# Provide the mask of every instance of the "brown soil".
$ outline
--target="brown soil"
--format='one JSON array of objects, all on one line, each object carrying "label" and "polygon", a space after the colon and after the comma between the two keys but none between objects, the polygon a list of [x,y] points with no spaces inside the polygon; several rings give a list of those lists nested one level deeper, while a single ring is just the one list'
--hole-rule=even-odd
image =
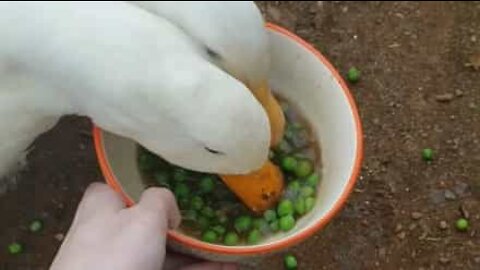
[{"label": "brown soil", "polygon": [[[290,250],[299,258],[299,269],[480,269],[480,73],[479,69],[480,35],[480,2],[259,2],[268,20],[290,29],[317,47],[343,73],[353,65],[362,71],[361,81],[350,87],[359,105],[365,133],[365,158],[362,174],[353,193],[343,211],[323,230],[310,239]],[[11,186],[8,192],[0,198],[0,248],[0,269],[47,269],[60,243],[56,238],[67,230],[81,195],[88,183],[101,180],[92,146],[89,121],[83,118],[67,117],[53,130],[39,139],[29,157],[29,167],[17,176],[17,184]],[[257,269],[282,269],[282,254],[265,259]],[[4,248],[14,239],[25,243],[25,252],[17,256],[8,255]],[[40,217],[45,223],[45,229],[39,234],[28,233],[28,221]],[[455,230],[454,221],[467,214],[471,228],[463,233]],[[421,150],[427,147],[434,149],[436,154],[433,162],[429,164],[421,160]]]}]

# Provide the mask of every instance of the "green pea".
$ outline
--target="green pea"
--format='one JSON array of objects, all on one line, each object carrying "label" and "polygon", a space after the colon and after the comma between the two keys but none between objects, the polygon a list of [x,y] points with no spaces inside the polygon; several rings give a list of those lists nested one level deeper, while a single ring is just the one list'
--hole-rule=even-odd
[{"label": "green pea", "polygon": [[293,126],[289,125],[287,125],[287,126],[284,133],[285,138],[289,139],[290,141],[295,135],[295,130]]},{"label": "green pea", "polygon": [[203,199],[201,197],[197,196],[196,196],[192,198],[191,203],[191,207],[196,210],[201,210],[204,205]]},{"label": "green pea", "polygon": [[253,227],[256,229],[263,230],[261,229],[265,227],[268,226],[267,220],[266,222],[265,220],[261,218],[257,218],[253,220]]},{"label": "green pea", "polygon": [[273,221],[277,219],[276,213],[275,211],[270,209],[271,210],[266,210],[263,215],[264,219],[268,222],[269,222]]},{"label": "green pea", "polygon": [[204,216],[208,218],[212,218],[215,217],[215,213],[213,209],[210,207],[206,206],[202,208],[201,213]]},{"label": "green pea", "polygon": [[252,224],[252,220],[250,216],[241,216],[236,219],[235,218],[234,225],[235,229],[240,233],[248,231],[251,228]]},{"label": "green pea", "polygon": [[15,255],[13,254],[19,254],[23,252],[23,245],[17,242],[14,242],[8,245],[8,250],[9,254]]},{"label": "green pea", "polygon": [[217,213],[217,221],[221,224],[226,224],[228,221],[228,217],[223,213]]},{"label": "green pea", "polygon": [[239,239],[239,237],[237,233],[233,232],[229,232],[225,235],[224,240],[224,244],[228,246],[234,246],[238,243]]},{"label": "green pea", "polygon": [[293,270],[297,269],[298,264],[297,261],[296,257],[290,254],[284,257],[284,261],[285,267],[287,270]]},{"label": "green pea", "polygon": [[315,191],[312,187],[308,186],[303,186],[305,187],[302,187],[300,192],[301,196],[305,198],[308,197],[313,197],[315,195]]},{"label": "green pea", "polygon": [[154,169],[157,164],[157,158],[152,154],[148,152],[144,152],[140,154],[138,160],[138,165],[140,170],[145,172]]},{"label": "green pea", "polygon": [[297,192],[299,191],[301,186],[300,187],[300,182],[297,180],[293,180],[295,181],[290,182],[287,187],[287,189],[288,189],[296,193]]},{"label": "green pea", "polygon": [[177,198],[177,201],[180,209],[186,209],[188,208],[190,203],[188,199],[185,197],[180,197],[182,198]]},{"label": "green pea", "polygon": [[205,242],[209,243],[213,243],[217,241],[218,240],[218,236],[217,233],[211,230],[208,230],[202,234],[202,240]]},{"label": "green pea", "polygon": [[274,220],[276,221],[271,222],[269,225],[270,230],[273,232],[277,232],[279,229],[279,224],[278,220]]},{"label": "green pea", "polygon": [[306,177],[311,174],[313,170],[313,166],[311,162],[308,160],[302,160],[298,161],[297,165],[294,171],[296,176],[302,178]]},{"label": "green pea", "polygon": [[210,222],[208,218],[204,216],[199,216],[198,219],[197,224],[199,228],[203,230],[209,227],[210,226]]},{"label": "green pea", "polygon": [[161,185],[159,186],[169,187],[169,177],[167,173],[165,172],[157,172],[154,174],[154,178],[157,184]]},{"label": "green pea", "polygon": [[187,185],[183,183],[180,183],[176,184],[174,191],[175,196],[178,198],[185,198],[189,196],[190,191]]},{"label": "green pea", "polygon": [[315,198],[311,197],[307,197],[309,198],[305,198],[305,211],[308,212],[313,209],[313,208],[315,204]]},{"label": "green pea", "polygon": [[293,202],[287,199],[284,199],[278,204],[277,211],[278,216],[280,217],[288,215],[292,215],[294,211]]},{"label": "green pea", "polygon": [[269,153],[268,159],[269,158],[271,160],[275,158],[275,154],[274,151],[270,150]]},{"label": "green pea", "polygon": [[224,226],[220,225],[215,225],[217,226],[214,226],[210,229],[212,230],[218,234],[220,236],[224,234],[225,234],[226,230]]},{"label": "green pea", "polygon": [[39,220],[35,220],[31,222],[29,226],[29,230],[32,232],[39,232],[43,227],[43,223]]},{"label": "green pea", "polygon": [[295,212],[300,216],[305,214],[306,210],[305,204],[305,200],[302,198],[297,198],[294,203]]},{"label": "green pea", "polygon": [[279,227],[282,231],[287,232],[285,231],[290,231],[294,227],[296,222],[294,217],[292,215],[288,215],[280,218],[279,223]]},{"label": "green pea", "polygon": [[282,159],[281,164],[282,169],[286,171],[293,172],[296,170],[297,165],[297,161],[294,157],[290,156],[287,156]]},{"label": "green pea", "polygon": [[185,181],[188,175],[187,171],[183,169],[176,169],[173,174],[173,180],[176,182],[180,182]]},{"label": "green pea", "polygon": [[209,193],[213,191],[215,186],[215,182],[213,178],[211,177],[205,177],[201,180],[200,184],[199,189],[200,187],[201,192],[205,193]]},{"label": "green pea", "polygon": [[422,154],[422,158],[426,161],[432,161],[433,159],[433,150],[429,148],[425,148],[427,149],[423,149]]},{"label": "green pea", "polygon": [[197,211],[193,210],[186,210],[185,212],[181,212],[184,214],[182,216],[184,220],[193,221],[197,220],[198,215]]},{"label": "green pea", "polygon": [[317,173],[314,173],[309,176],[308,177],[306,180],[307,184],[312,187],[315,188],[316,188],[319,182],[320,177],[319,176]]},{"label": "green pea", "polygon": [[351,67],[348,71],[346,76],[348,81],[352,83],[355,83],[359,81],[360,77],[360,72],[357,68],[353,67]]},{"label": "green pea", "polygon": [[290,153],[292,150],[292,146],[285,139],[283,140],[282,140],[276,148],[275,150],[279,152],[280,153]]},{"label": "green pea", "polygon": [[261,234],[259,230],[255,229],[251,231],[250,231],[247,237],[247,243],[250,244],[257,244],[259,241],[261,237]]},{"label": "green pea", "polygon": [[461,218],[456,221],[456,229],[459,231],[467,231],[469,226],[469,224],[468,220],[464,218]]},{"label": "green pea", "polygon": [[292,127],[297,130],[300,130],[304,128],[304,127],[301,123],[297,122],[293,122],[295,123],[292,123]]},{"label": "green pea", "polygon": [[260,218],[257,218],[253,219],[253,224],[252,222],[253,228],[259,229],[258,228],[262,225],[262,221],[264,221],[264,220]]}]

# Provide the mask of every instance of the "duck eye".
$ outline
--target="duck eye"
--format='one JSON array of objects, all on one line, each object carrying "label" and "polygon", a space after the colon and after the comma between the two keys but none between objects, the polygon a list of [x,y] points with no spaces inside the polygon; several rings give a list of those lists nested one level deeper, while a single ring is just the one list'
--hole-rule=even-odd
[{"label": "duck eye", "polygon": [[215,150],[205,146],[204,149],[213,154],[222,155],[226,154],[220,151],[216,150]]},{"label": "duck eye", "polygon": [[221,61],[222,60],[222,56],[220,54],[208,47],[205,47],[206,52],[209,57],[213,60],[217,61]]}]

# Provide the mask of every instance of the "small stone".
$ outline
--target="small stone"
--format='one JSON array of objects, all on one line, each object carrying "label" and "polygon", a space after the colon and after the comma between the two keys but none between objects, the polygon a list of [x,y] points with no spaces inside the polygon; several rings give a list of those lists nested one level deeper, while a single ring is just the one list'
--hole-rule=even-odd
[{"label": "small stone", "polygon": [[378,250],[378,254],[379,258],[384,259],[386,255],[386,248],[383,247]]},{"label": "small stone", "polygon": [[476,264],[480,264],[480,257],[476,257],[475,259],[474,257],[474,261]]},{"label": "small stone", "polygon": [[469,219],[470,216],[469,213],[466,208],[464,204],[460,205],[459,209],[461,213],[464,218]]},{"label": "small stone", "polygon": [[471,42],[475,43],[477,41],[477,37],[474,35],[473,34],[470,38]]},{"label": "small stone", "polygon": [[417,226],[417,224],[413,223],[409,225],[408,229],[411,231],[415,230]]},{"label": "small stone", "polygon": [[440,220],[439,226],[441,230],[446,230],[448,227],[448,223],[446,221],[442,220],[441,222]]},{"label": "small stone", "polygon": [[419,212],[412,212],[411,214],[411,218],[414,220],[418,220],[423,217],[423,214]]},{"label": "small stone", "polygon": [[63,241],[64,237],[65,237],[63,233],[59,233],[55,234],[54,238],[59,241],[61,241],[59,242]]},{"label": "small stone", "polygon": [[404,232],[401,232],[398,234],[397,235],[398,238],[402,240],[405,239],[406,235],[406,232],[402,231]]},{"label": "small stone", "polygon": [[271,17],[273,21],[280,21],[280,20],[282,16],[281,11],[277,8],[273,6],[269,5],[268,4],[266,13]]},{"label": "small stone", "polygon": [[469,185],[463,182],[457,182],[454,188],[455,193],[459,195],[460,197],[464,197],[468,195],[469,191]]},{"label": "small stone", "polygon": [[468,107],[471,109],[476,109],[477,107],[475,103],[474,102],[470,102],[472,103],[469,103]]},{"label": "small stone", "polygon": [[455,96],[460,97],[464,95],[463,91],[459,89],[456,89],[455,92]]},{"label": "small stone", "polygon": [[399,233],[403,228],[402,224],[397,224],[395,228],[395,233]]},{"label": "small stone", "polygon": [[452,201],[456,199],[457,197],[452,191],[447,189],[447,190],[444,191],[444,196],[446,200],[448,200]]},{"label": "small stone", "polygon": [[440,257],[439,260],[440,263],[443,264],[448,264],[450,261],[450,259],[445,257]]},{"label": "small stone", "polygon": [[469,62],[465,65],[472,68],[475,70],[480,70],[480,52],[474,54],[469,57]]},{"label": "small stone", "polygon": [[436,95],[435,97],[435,100],[439,102],[448,102],[452,100],[453,100],[454,96],[454,95],[450,93],[447,93],[445,94]]},{"label": "small stone", "polygon": [[444,192],[441,190],[435,190],[431,192],[430,197],[431,201],[435,204],[445,203]]},{"label": "small stone", "polygon": [[455,120],[456,118],[456,116],[454,115],[450,115],[450,117],[448,117],[452,120]]}]

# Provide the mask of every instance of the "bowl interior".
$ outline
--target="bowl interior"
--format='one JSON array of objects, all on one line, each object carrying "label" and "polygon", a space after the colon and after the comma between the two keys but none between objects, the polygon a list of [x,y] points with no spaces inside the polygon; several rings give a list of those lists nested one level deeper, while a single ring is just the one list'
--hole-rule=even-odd
[{"label": "bowl interior", "polygon": [[[344,84],[331,65],[308,45],[284,30],[277,28],[269,30],[272,47],[272,67],[270,77],[270,84],[273,90],[283,96],[300,109],[303,114],[309,121],[320,143],[321,153],[323,166],[322,170],[323,176],[318,191],[316,204],[313,210],[299,221],[294,229],[287,233],[280,233],[258,245],[264,247],[288,242],[299,235],[307,236],[307,232],[317,229],[326,223],[339,208],[347,196],[354,183],[360,160],[361,150],[361,131],[358,117],[353,101]],[[123,192],[132,200],[136,201],[144,188],[136,161],[136,144],[131,140],[100,130],[98,133],[100,140],[97,151],[104,152],[106,166],[110,167],[111,177],[115,178]],[[216,246],[201,242],[192,238],[190,242],[205,246]],[[224,247],[225,249],[240,250],[246,247]]]}]

